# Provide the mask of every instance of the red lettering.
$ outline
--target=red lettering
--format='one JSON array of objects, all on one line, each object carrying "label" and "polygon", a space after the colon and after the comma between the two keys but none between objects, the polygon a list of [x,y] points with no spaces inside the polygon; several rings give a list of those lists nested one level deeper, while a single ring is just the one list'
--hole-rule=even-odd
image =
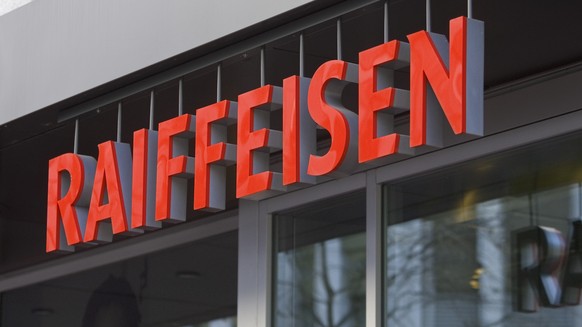
[{"label": "red lettering", "polygon": [[[455,134],[483,135],[483,23],[461,16],[450,21],[450,43],[444,36],[421,31],[408,36],[410,43],[391,41],[361,52],[359,56],[359,66],[339,60],[331,60],[321,65],[310,79],[293,75],[283,80],[283,87],[266,85],[238,96],[238,103],[226,100],[198,109],[196,116],[186,114],[160,123],[158,132],[142,129],[134,133],[133,157],[127,144],[108,142],[99,144],[99,160],[74,154],[66,154],[50,160],[47,215],[47,251],[70,250],[79,242],[101,242],[111,240],[113,233],[135,232],[162,227],[162,222],[181,222],[186,220],[188,180],[194,177],[193,210],[220,211],[226,208],[227,166],[236,164],[236,197],[258,200],[282,191],[316,183],[318,176],[340,177],[355,172],[358,162],[373,165],[385,164],[415,152],[410,148],[423,145],[443,146],[445,119]],[[410,136],[395,133],[394,121],[396,115],[410,110]],[[410,65],[410,91],[395,88],[395,72]],[[572,290],[567,301],[573,302],[582,293],[577,271],[573,268],[568,284]],[[318,126],[330,134],[329,148],[321,156],[317,150],[317,130]],[[271,112],[282,109],[282,131],[271,129]],[[271,166],[272,153],[282,150],[282,173]],[[229,126],[237,126],[237,145],[228,143]],[[349,92],[358,88],[358,108],[352,108],[344,98],[355,99]],[[192,145],[196,156],[188,156]]]},{"label": "red lettering", "polygon": [[[409,92],[393,88],[393,69],[406,65],[409,59],[400,54],[402,46],[408,48],[408,44],[397,41],[392,41],[359,53],[359,162],[362,163],[400,152],[411,153],[408,148],[399,151],[401,139],[409,137],[394,133],[394,115],[408,110],[409,102]],[[389,113],[383,110],[391,109]],[[384,136],[377,136],[380,132]],[[379,87],[385,87],[379,91]]]},{"label": "red lettering", "polygon": [[[108,141],[98,145],[99,152],[95,174],[95,177],[84,237],[84,242],[110,242],[112,237],[111,232],[115,234],[123,233],[128,231],[130,194],[131,159],[129,145],[127,144]],[[105,199],[107,199],[107,203],[104,205]]]},{"label": "red lettering", "polygon": [[218,121],[230,119],[232,123],[236,122],[236,103],[225,100],[203,108],[196,110],[196,132],[195,165],[194,204],[194,210],[218,211],[225,209],[226,181],[226,166],[231,165],[235,163],[236,149],[236,145],[227,143],[227,123],[220,125]]},{"label": "red lettering", "polygon": [[[450,21],[450,44],[447,50],[447,42],[444,36],[421,31],[408,36],[411,49],[410,86],[411,95],[410,122],[410,145],[414,147],[422,145],[442,146],[442,135],[440,130],[439,117],[436,101],[440,104],[447,120],[455,134],[469,133],[481,136],[483,132],[482,109],[483,96],[482,77],[482,51],[469,54],[468,49],[482,48],[482,28],[482,23],[474,20],[470,20],[464,17],[460,17]],[[475,46],[468,47],[468,34],[477,34],[469,39]],[[431,85],[434,96],[427,93],[427,82]]]},{"label": "red lettering", "polygon": [[[329,174],[335,171],[341,171],[340,167],[344,161],[349,152],[355,152],[357,141],[357,115],[343,106],[341,102],[341,94],[344,88],[348,84],[344,81],[339,81],[346,78],[348,66],[346,62],[338,60],[332,60],[323,64],[318,68],[313,77],[309,88],[308,99],[308,104],[309,112],[314,121],[328,131],[331,137],[331,144],[327,153],[322,156],[311,154],[308,165],[308,174],[315,176],[319,176]],[[350,129],[353,129],[356,133],[350,136]],[[344,169],[345,172],[349,172],[349,169]]]},{"label": "red lettering", "polygon": [[158,137],[156,131],[144,129],[134,132],[133,143],[133,159],[132,182],[132,195],[131,228],[153,229],[161,227],[161,223],[155,220],[155,193],[157,150]]},{"label": "red lettering", "polygon": [[[258,193],[269,190],[281,190],[281,174],[268,170],[270,149],[282,147],[281,132],[269,129],[269,110],[281,106],[281,95],[280,88],[276,88],[271,85],[267,85],[239,95],[237,142],[237,179],[236,194],[237,198],[249,198]],[[275,90],[279,94],[274,96]],[[262,152],[257,150],[264,148]]]},{"label": "red lettering", "polygon": [[195,117],[191,115],[185,114],[163,122],[159,124],[158,139],[158,149],[156,195],[156,213],[155,217],[157,221],[181,222],[186,220],[186,207],[187,179],[193,177],[194,167],[194,158],[187,156],[189,141],[193,136],[195,125],[194,121]]},{"label": "red lettering", "polygon": [[[87,217],[87,210],[91,193],[93,176],[95,171],[95,159],[85,156],[68,153],[49,160],[48,183],[47,216],[46,253],[58,250],[65,251],[74,251],[73,245],[80,243],[83,239],[82,235]],[[58,222],[62,220],[62,227]]]},{"label": "red lettering", "polygon": [[283,185],[288,185],[296,183],[302,183],[315,184],[315,178],[307,174],[307,169],[309,154],[316,152],[316,128],[314,123],[309,116],[307,105],[307,96],[310,79],[297,76],[292,76],[283,80],[283,158],[282,162],[283,170]]}]

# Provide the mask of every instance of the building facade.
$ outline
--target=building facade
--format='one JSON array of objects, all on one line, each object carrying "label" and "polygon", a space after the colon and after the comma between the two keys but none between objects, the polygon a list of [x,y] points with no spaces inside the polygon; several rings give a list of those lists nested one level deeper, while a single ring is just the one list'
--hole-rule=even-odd
[{"label": "building facade", "polygon": [[[458,0],[373,0],[213,1],[49,0],[32,2],[0,17],[0,252],[0,326],[173,326],[178,327],[405,326],[572,326],[582,322],[582,111],[582,5],[573,1],[557,2]],[[397,132],[403,147],[370,162],[341,156],[340,165],[326,173],[301,175],[310,155],[322,157],[334,148],[337,133],[314,116],[299,116],[298,129],[312,138],[311,143],[295,135],[297,143],[312,150],[297,156],[299,182],[273,187],[286,168],[284,103],[296,101],[298,111],[311,101],[306,94],[327,63],[346,62],[340,85],[322,83],[321,98],[356,120],[362,113],[362,53],[388,43],[406,50],[415,32],[428,31],[447,72],[452,71],[455,53],[439,47],[437,39],[453,49],[452,21],[460,17],[467,27],[465,46],[478,39],[471,31],[472,22],[483,22],[482,47],[464,47],[462,66],[470,67],[482,56],[479,76],[478,103],[467,101],[467,112],[482,103],[482,135],[454,132],[443,108],[427,113],[428,128],[437,130],[438,144],[408,147],[414,118],[410,114],[411,53],[399,53],[372,73],[373,85],[398,88],[394,109],[371,115],[387,125],[373,128],[373,138]],[[218,168],[209,168],[206,191],[212,199],[193,210],[200,196],[186,158],[182,170],[167,175],[168,214],[157,220],[160,162],[157,156],[148,163],[148,146],[139,149],[136,131],[168,136],[167,163],[179,156],[201,158],[197,136],[203,111],[218,112],[220,103],[238,109],[238,117],[223,113],[223,125],[206,130],[207,143],[223,142],[238,146],[232,161],[225,145]],[[262,128],[270,129],[272,144],[266,141],[248,151],[249,175],[274,172],[268,192],[244,192],[241,186],[241,140]],[[126,208],[143,198],[143,225],[120,228],[110,212],[116,210],[107,166],[121,171],[124,162],[132,178],[118,178]],[[83,181],[71,207],[59,202],[76,186],[72,169],[50,170],[49,161],[67,154],[84,160],[80,176],[91,170],[104,173],[99,183]],[[423,75],[431,96],[444,107],[442,91],[434,80]],[[248,116],[249,135],[241,133],[243,107],[251,111],[250,97],[260,113]],[[87,236],[93,196],[97,220],[93,238]],[[66,207],[75,209],[76,224],[66,227]],[[270,90],[268,101],[258,102],[255,90]],[[137,168],[142,167],[141,189],[134,185]],[[107,145],[119,152],[109,158],[104,155]],[[126,144],[127,161],[115,144]],[[350,84],[350,66],[360,74]],[[81,241],[71,242],[75,230],[81,231]],[[170,132],[181,121],[192,125]],[[129,208],[124,221],[131,225]]]}]

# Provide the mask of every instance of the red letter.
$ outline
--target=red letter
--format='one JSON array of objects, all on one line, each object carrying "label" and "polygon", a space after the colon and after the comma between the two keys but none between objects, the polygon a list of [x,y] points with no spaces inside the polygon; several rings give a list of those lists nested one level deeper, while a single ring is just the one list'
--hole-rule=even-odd
[{"label": "red letter", "polygon": [[[74,251],[73,245],[80,243],[83,238],[82,234],[87,218],[87,213],[95,168],[95,158],[68,153],[49,160],[47,212],[47,228],[46,253],[58,250],[65,251]],[[63,224],[59,225],[59,218]],[[66,194],[63,189],[67,189]]]},{"label": "red letter", "polygon": [[142,129],[134,132],[133,151],[132,190],[132,212],[131,227],[134,228],[153,229],[161,227],[161,222],[155,220],[155,189],[156,175],[157,147],[158,141],[157,132],[152,130]]},{"label": "red letter", "polygon": [[[321,65],[314,74],[309,88],[308,99],[309,112],[314,121],[328,131],[331,137],[331,146],[324,156],[310,155],[308,167],[308,174],[315,176],[325,175],[337,171],[343,174],[351,172],[357,162],[355,159],[357,146],[357,115],[343,106],[341,100],[341,95],[348,82],[342,80],[346,79],[348,66],[346,62],[338,60],[332,60]],[[354,131],[354,135],[350,135],[350,128]],[[354,65],[349,68],[357,69]]]},{"label": "red letter", "polygon": [[[402,66],[406,66],[409,59],[405,57],[409,49],[408,44],[397,41],[392,41],[361,52],[359,56],[359,163],[365,162],[400,152],[411,154],[411,149],[407,149],[407,145],[402,144],[403,148],[399,151],[401,144],[401,138],[409,139],[406,136],[394,133],[394,115],[409,110],[409,92],[391,87],[393,83],[393,70]],[[390,113],[380,111],[390,108]],[[379,131],[383,136],[378,137]],[[378,90],[379,86],[384,89]]]},{"label": "red letter", "polygon": [[[269,129],[269,110],[281,107],[281,89],[270,85],[267,85],[243,94],[239,95],[238,121],[237,160],[237,187],[236,194],[237,198],[249,198],[258,199],[268,195],[268,193],[257,195],[257,193],[269,190],[282,190],[281,174],[269,171],[269,149],[281,149],[281,132]],[[268,149],[262,152],[257,150],[264,147]],[[257,110],[264,106],[266,110]]]},{"label": "red letter", "polygon": [[[111,231],[115,234],[123,233],[128,231],[129,219],[129,204],[131,200],[131,155],[129,145],[127,144],[108,141],[98,145],[99,153],[96,170],[84,239],[85,242],[110,242],[112,237]],[[108,204],[103,204],[105,198]],[[103,220],[111,220],[106,222]]]},{"label": "red letter", "polygon": [[227,140],[227,122],[221,125],[217,122],[228,118],[230,124],[236,123],[236,103],[225,100],[196,110],[196,132],[195,165],[194,204],[194,210],[203,209],[207,211],[219,211],[225,209],[226,196],[226,165],[231,165],[235,163],[236,157],[236,146],[233,144],[225,143]]},{"label": "red letter", "polygon": [[308,112],[307,103],[307,96],[310,79],[296,76],[287,77],[283,82],[283,185],[288,185],[296,183],[315,184],[315,177],[307,174],[307,168],[309,155],[316,152],[316,127]]},{"label": "red letter", "polygon": [[[441,116],[434,95],[442,107],[446,117],[455,134],[466,133],[476,135],[483,135],[483,22],[460,17],[450,21],[450,49],[447,50],[447,42],[444,36],[421,31],[408,36],[411,49],[411,66],[410,70],[411,90],[411,108],[410,120],[411,136],[410,143],[412,147],[423,145],[442,146]],[[427,100],[427,81],[431,85],[433,93]]]},{"label": "red letter", "polygon": [[186,220],[187,179],[192,177],[194,170],[194,158],[187,156],[189,141],[193,136],[195,125],[195,116],[186,114],[166,121],[159,124],[158,139],[158,152],[156,194],[156,221],[167,220],[171,222],[181,222]]}]

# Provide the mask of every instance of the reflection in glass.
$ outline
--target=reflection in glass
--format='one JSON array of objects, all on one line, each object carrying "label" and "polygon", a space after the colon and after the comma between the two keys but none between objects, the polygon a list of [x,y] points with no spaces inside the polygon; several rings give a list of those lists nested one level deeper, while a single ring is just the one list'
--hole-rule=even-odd
[{"label": "reflection in glass", "polygon": [[[573,306],[563,303],[559,294],[554,294],[557,307],[551,308],[544,305],[543,289],[560,293],[564,286],[564,276],[567,259],[567,248],[557,248],[560,263],[548,268],[544,267],[549,247],[537,233],[528,248],[516,244],[517,237],[539,226],[552,230],[566,246],[571,243],[574,222],[582,221],[581,203],[582,195],[582,154],[579,135],[564,138],[477,160],[449,169],[392,183],[384,187],[384,215],[386,219],[385,314],[387,326],[418,327],[445,326],[449,327],[482,326],[500,327],[517,326],[572,326],[582,324],[582,306],[576,300]],[[539,286],[537,274],[544,269],[556,282],[546,278],[546,286]],[[517,305],[519,296],[528,301],[530,312]],[[533,272],[531,279],[524,280],[524,270],[526,274]]]},{"label": "reflection in glass", "polygon": [[130,283],[124,278],[113,277],[111,274],[102,284],[95,289],[88,300],[82,322],[82,327],[99,327],[103,326],[114,327],[135,327],[139,326],[141,319],[137,298],[131,287]]},{"label": "reflection in glass", "polygon": [[23,326],[60,327],[65,326],[98,327],[236,327],[237,271],[238,239],[236,231],[198,241],[182,246],[73,274],[30,286],[2,293],[2,313],[0,326],[12,327]]},{"label": "reflection in glass", "polygon": [[280,214],[275,217],[277,250],[275,271],[276,281],[275,290],[274,325],[278,327],[289,326],[355,327],[365,325],[365,206],[363,193],[343,198],[324,202],[317,205]]},{"label": "reflection in glass", "polygon": [[236,317],[228,317],[226,318],[222,318],[209,321],[192,325],[186,325],[182,327],[235,327],[237,326]]}]

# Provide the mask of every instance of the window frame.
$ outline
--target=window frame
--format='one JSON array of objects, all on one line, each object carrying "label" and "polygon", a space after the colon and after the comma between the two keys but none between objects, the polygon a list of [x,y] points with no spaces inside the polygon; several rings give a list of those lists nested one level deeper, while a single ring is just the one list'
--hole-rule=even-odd
[{"label": "window frame", "polygon": [[[513,118],[510,123],[517,128],[503,129],[509,122],[497,119],[488,121],[490,131],[498,131],[477,139],[466,140],[442,149],[435,149],[403,160],[355,174],[338,180],[332,180],[307,188],[276,196],[260,201],[240,200],[239,254],[238,327],[272,327],[272,304],[273,278],[272,274],[273,254],[273,216],[278,212],[339,195],[364,189],[366,193],[366,327],[381,327],[385,325],[383,314],[385,305],[383,278],[385,261],[383,248],[385,224],[382,218],[382,185],[396,180],[437,170],[464,162],[581,130],[582,126],[582,109],[578,108],[563,114],[535,122],[528,121],[528,117]],[[516,101],[541,86],[564,87],[569,84],[562,74],[551,79],[541,79],[534,83],[490,92],[486,99],[490,106],[494,104],[505,110],[510,110]],[[544,106],[539,104],[526,108],[537,113],[544,111]],[[575,71],[572,75],[582,75]]]}]

